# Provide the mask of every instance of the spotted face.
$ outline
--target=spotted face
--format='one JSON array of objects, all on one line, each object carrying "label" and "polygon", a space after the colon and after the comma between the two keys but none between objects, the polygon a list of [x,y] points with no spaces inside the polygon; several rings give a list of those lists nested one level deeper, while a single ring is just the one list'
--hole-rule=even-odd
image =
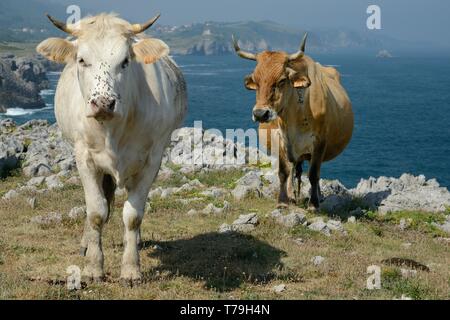
[{"label": "spotted face", "polygon": [[138,35],[151,26],[159,16],[142,25],[133,25],[113,15],[102,14],[98,16],[85,18],[75,25],[69,26],[50,17],[49,18],[55,26],[76,38],[72,41],[58,38],[51,38],[44,41],[37,47],[37,51],[50,60],[61,63],[75,65],[78,81],[78,85],[85,102],[84,113],[86,117],[102,121],[124,118],[130,106],[132,97],[138,96],[137,72],[139,64],[151,64],[168,55],[170,49],[162,40],[142,37]]},{"label": "spotted face", "polygon": [[126,92],[128,80],[130,76],[131,47],[126,37],[118,40],[114,44],[110,44],[106,41],[84,43],[81,39],[79,43],[76,60],[79,85],[87,107],[86,116],[94,118],[98,120],[109,120],[124,113],[122,97]]},{"label": "spotted face", "polygon": [[306,66],[300,58],[296,61],[289,61],[289,57],[286,53],[280,52],[266,52],[259,53],[256,60],[257,65],[253,73],[245,78],[245,85],[247,89],[256,91],[256,103],[253,109],[253,120],[259,122],[264,123],[273,121],[284,112],[285,108],[289,106],[289,100],[297,89],[306,88],[311,84],[307,74]]}]

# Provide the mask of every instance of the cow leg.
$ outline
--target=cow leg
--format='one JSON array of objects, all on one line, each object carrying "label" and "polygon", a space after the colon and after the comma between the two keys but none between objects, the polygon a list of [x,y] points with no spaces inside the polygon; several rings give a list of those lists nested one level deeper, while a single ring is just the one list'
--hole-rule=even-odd
[{"label": "cow leg", "polygon": [[145,169],[136,177],[132,186],[128,186],[128,198],[124,205],[123,213],[124,233],[124,249],[121,272],[121,280],[123,284],[127,286],[140,283],[142,279],[140,268],[139,247],[141,239],[140,234],[140,229],[144,213],[145,206],[149,191],[154,180],[158,172],[160,165],[160,161],[157,161],[154,165],[150,165]]},{"label": "cow leg", "polygon": [[318,211],[320,206],[318,184],[319,186],[320,174],[320,164],[316,163],[317,164],[311,164],[311,167],[309,171],[309,178],[311,186],[311,194],[308,207],[313,210]]},{"label": "cow leg", "polygon": [[300,205],[302,201],[301,192],[301,185],[302,181],[301,181],[303,170],[303,161],[299,161],[295,166],[295,176],[297,181],[295,193],[295,199],[297,204]]},{"label": "cow leg", "polygon": [[138,248],[138,240],[139,232],[144,212],[146,197],[138,192],[130,192],[128,199],[125,203],[123,212],[124,232],[124,250],[122,262],[121,279],[126,285],[132,284],[141,281],[140,262]]},{"label": "cow leg", "polygon": [[318,211],[320,207],[320,184],[319,186],[321,165],[323,157],[324,146],[320,145],[313,153],[310,163],[309,175],[309,179],[311,184],[311,194],[308,207],[313,210]]},{"label": "cow leg", "polygon": [[143,244],[141,234],[141,229],[139,228],[137,236],[137,240],[138,250],[141,250],[143,248]]},{"label": "cow leg", "polygon": [[295,203],[295,167],[291,164],[293,163],[288,162],[287,164],[288,166],[288,170],[289,174],[287,182],[287,195],[289,203]]},{"label": "cow leg", "polygon": [[284,157],[280,157],[279,166],[279,172],[278,172],[280,183],[280,190],[278,199],[278,203],[277,207],[280,208],[287,208],[289,205],[288,186],[288,181],[290,176],[291,176],[290,168],[290,164],[288,162]]},{"label": "cow leg", "polygon": [[103,263],[104,259],[103,255],[101,238],[103,227],[108,217],[108,205],[102,189],[103,174],[98,173],[94,168],[92,164],[89,160],[79,160],[78,157],[77,164],[84,190],[87,210],[87,214],[85,228],[82,240],[83,252],[86,256],[88,261],[83,271],[83,276],[92,281],[100,281],[104,278]]}]

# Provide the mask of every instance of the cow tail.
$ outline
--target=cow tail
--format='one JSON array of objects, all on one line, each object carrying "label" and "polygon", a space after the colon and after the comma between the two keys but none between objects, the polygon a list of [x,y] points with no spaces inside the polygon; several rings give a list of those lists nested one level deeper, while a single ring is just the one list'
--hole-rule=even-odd
[{"label": "cow tail", "polygon": [[107,201],[108,207],[108,213],[107,220],[110,220],[109,219],[114,207],[115,193],[116,187],[117,187],[115,182],[111,175],[104,175],[102,185],[104,194]]}]

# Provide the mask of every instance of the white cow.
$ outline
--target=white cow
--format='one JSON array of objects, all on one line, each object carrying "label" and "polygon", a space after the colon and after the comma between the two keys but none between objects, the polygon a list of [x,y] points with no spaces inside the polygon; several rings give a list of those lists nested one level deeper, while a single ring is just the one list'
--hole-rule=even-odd
[{"label": "white cow", "polygon": [[67,25],[48,16],[55,26],[71,35],[70,39],[51,38],[44,41],[37,47],[37,51],[50,60],[66,64],[57,88],[55,98],[55,110],[57,121],[64,135],[74,146],[77,165],[84,189],[87,209],[87,218],[82,243],[82,253],[87,256],[88,262],[82,274],[90,280],[99,281],[104,278],[103,257],[101,238],[103,227],[109,216],[116,186],[127,189],[128,198],[123,207],[124,236],[124,250],[121,274],[121,279],[128,284],[141,281],[138,247],[140,239],[140,228],[148,193],[160,167],[163,153],[170,139],[171,133],[181,125],[187,111],[186,85],[182,74],[172,59],[168,57],[169,49],[165,43],[157,39],[138,36],[153,24],[159,16],[142,25],[138,24],[133,25],[111,14],[103,14],[93,17],[88,17],[73,25]]}]

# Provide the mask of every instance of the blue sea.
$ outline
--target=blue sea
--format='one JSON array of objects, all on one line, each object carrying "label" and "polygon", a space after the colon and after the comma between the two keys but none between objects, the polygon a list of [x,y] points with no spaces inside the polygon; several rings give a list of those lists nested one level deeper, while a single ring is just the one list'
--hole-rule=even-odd
[{"label": "blue sea", "polygon": [[[355,127],[353,139],[346,150],[339,158],[323,165],[322,177],[340,180],[349,187],[354,186],[361,178],[376,177],[383,175],[397,177],[406,172],[417,175],[423,174],[428,178],[436,178],[443,186],[450,187],[450,56],[401,56],[390,59],[379,59],[367,56],[331,55],[312,55],[319,63],[335,66],[341,73],[343,83],[352,101],[355,115]],[[256,63],[231,56],[215,57],[174,57],[182,69],[187,79],[189,94],[189,113],[184,126],[192,126],[195,120],[203,120],[203,128],[216,128],[221,130],[237,128],[257,128],[256,124],[251,121],[251,111],[256,98],[254,92],[247,91],[243,85],[244,76],[252,72]],[[36,110],[10,109],[5,117],[11,117],[20,124],[34,118],[47,119],[51,122],[55,121],[53,110],[53,97],[59,74],[49,73],[51,89],[41,92],[48,106],[44,109]]]}]

